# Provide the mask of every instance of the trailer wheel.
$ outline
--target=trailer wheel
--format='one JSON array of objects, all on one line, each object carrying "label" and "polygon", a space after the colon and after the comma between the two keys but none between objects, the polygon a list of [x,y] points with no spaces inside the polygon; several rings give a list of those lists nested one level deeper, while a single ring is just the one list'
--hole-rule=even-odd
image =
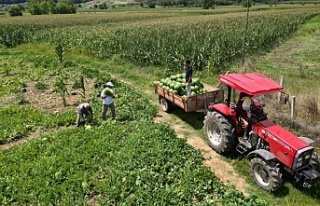
[{"label": "trailer wheel", "polygon": [[263,158],[256,157],[250,160],[250,172],[253,178],[258,185],[265,190],[271,192],[273,192],[279,189],[282,185],[283,180],[281,179],[282,175],[280,171],[280,169],[275,162],[271,162],[269,163],[262,159]]},{"label": "trailer wheel", "polygon": [[217,112],[213,111],[214,112],[208,112],[204,120],[204,131],[207,138],[207,141],[210,147],[214,150],[219,153],[225,153],[234,149],[236,143],[236,139],[233,133],[233,128],[232,126],[224,116]]},{"label": "trailer wheel", "polygon": [[167,113],[170,111],[171,106],[171,102],[164,98],[165,97],[159,96],[159,103],[163,111]]}]

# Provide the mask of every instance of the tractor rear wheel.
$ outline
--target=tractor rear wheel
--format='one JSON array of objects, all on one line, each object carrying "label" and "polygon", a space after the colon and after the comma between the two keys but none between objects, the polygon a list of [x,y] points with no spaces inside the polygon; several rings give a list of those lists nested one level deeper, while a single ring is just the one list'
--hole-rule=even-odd
[{"label": "tractor rear wheel", "polygon": [[278,190],[282,185],[283,180],[282,179],[282,173],[281,175],[280,169],[275,162],[268,162],[258,157],[256,157],[250,160],[250,172],[253,178],[258,185],[265,190],[271,192]]},{"label": "tractor rear wheel", "polygon": [[171,103],[171,102],[164,98],[165,97],[159,96],[159,103],[163,111],[167,113],[170,111]]},{"label": "tractor rear wheel", "polygon": [[232,126],[226,118],[221,114],[217,112],[213,111],[214,112],[208,112],[204,120],[204,130],[209,146],[213,148],[216,152],[221,153],[225,153],[234,149],[236,143],[236,139],[233,133],[233,128]]}]

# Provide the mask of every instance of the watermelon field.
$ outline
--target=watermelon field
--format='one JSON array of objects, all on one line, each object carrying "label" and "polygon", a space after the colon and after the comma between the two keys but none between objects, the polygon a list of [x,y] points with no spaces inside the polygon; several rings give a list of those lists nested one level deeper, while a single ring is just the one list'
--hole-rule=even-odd
[{"label": "watermelon field", "polygon": [[[193,138],[197,138],[198,143],[205,141],[202,129],[203,114],[185,112],[178,109],[169,114],[160,113],[151,82],[158,81],[170,85],[168,77],[177,78],[174,87],[180,88],[181,84],[178,80],[183,72],[183,61],[186,57],[192,60],[196,79],[215,85],[217,75],[230,70],[236,70],[241,58],[246,15],[240,7],[238,11],[218,8],[207,12],[200,9],[170,10],[165,9],[92,13],[81,13],[70,15],[47,15],[0,18],[0,109],[0,205],[226,205],[230,206],[301,205],[320,205],[320,186],[306,190],[286,176],[284,187],[277,193],[268,193],[257,187],[249,176],[249,164],[247,160],[234,154],[227,156],[211,156],[212,160],[204,155],[205,147],[198,147],[189,142]],[[267,7],[255,8],[251,11],[246,46],[247,56],[253,59],[278,48],[291,38],[298,44],[300,38],[317,39],[320,29],[320,7],[316,5],[302,7],[290,6],[278,8]],[[111,80],[115,86],[116,122],[109,117],[106,121],[101,121],[101,104],[100,94],[104,84]],[[283,70],[289,83],[316,85],[316,78],[320,69],[318,60],[309,60],[308,69],[304,70],[306,78],[301,78],[301,69],[293,71]],[[88,102],[94,107],[94,121],[84,126],[75,127],[76,108],[80,102]],[[257,70],[277,79],[280,72],[272,67],[280,67],[266,58],[257,62]],[[234,168],[238,179],[246,183],[241,190],[235,182],[228,182],[232,175],[218,165],[208,166],[215,158]],[[289,84],[289,91],[301,95],[308,89],[299,91]],[[309,54],[318,55],[319,48],[310,46]],[[311,120],[300,114],[301,120]],[[319,123],[317,119],[313,119],[314,126]],[[196,89],[202,92],[200,83]]]}]

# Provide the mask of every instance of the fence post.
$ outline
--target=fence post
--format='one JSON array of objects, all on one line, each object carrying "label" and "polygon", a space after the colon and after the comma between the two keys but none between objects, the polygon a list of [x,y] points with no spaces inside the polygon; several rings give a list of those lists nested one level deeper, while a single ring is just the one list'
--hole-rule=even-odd
[{"label": "fence post", "polygon": [[291,107],[291,123],[293,124],[295,120],[296,113],[295,109],[296,101],[296,97],[294,96],[292,96]]},{"label": "fence post", "polygon": [[[278,104],[280,104],[281,96],[281,92],[278,92]],[[281,75],[280,80],[280,85],[283,86],[283,75]]]}]

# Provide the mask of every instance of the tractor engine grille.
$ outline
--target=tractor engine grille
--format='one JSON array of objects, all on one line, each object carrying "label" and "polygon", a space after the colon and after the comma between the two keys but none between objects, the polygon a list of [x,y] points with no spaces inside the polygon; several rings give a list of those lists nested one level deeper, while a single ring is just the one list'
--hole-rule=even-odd
[{"label": "tractor engine grille", "polygon": [[313,152],[314,148],[310,146],[307,147],[297,151],[297,153],[296,153],[293,165],[293,170],[298,170],[307,166],[308,166],[309,163]]}]

